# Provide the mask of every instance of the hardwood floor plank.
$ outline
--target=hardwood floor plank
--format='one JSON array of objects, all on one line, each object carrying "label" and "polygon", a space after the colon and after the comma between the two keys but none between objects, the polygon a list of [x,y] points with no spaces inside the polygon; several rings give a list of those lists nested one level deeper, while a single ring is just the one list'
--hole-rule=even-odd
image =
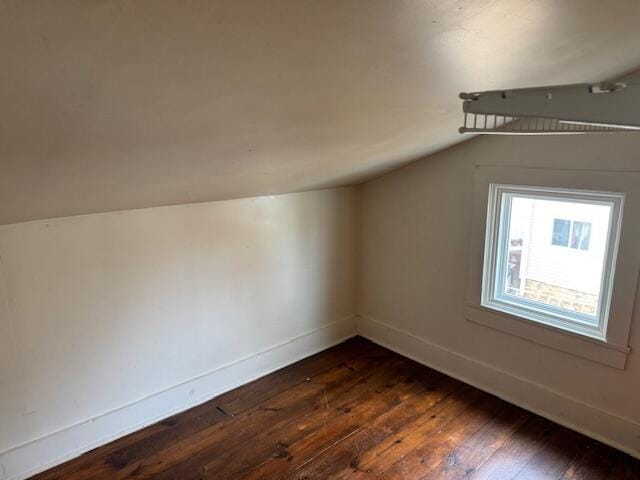
[{"label": "hardwood floor plank", "polygon": [[502,446],[492,455],[470,476],[470,480],[479,480],[512,479],[521,471],[536,453],[542,449],[544,445],[559,427],[545,419],[534,415],[511,437],[509,442]]},{"label": "hardwood floor plank", "polygon": [[640,480],[640,460],[635,459],[621,452],[615,452],[613,460],[613,465],[607,477],[607,480]]},{"label": "hardwood floor plank", "polygon": [[[322,430],[327,437],[326,441],[332,442],[349,433],[373,416],[379,414],[394,405],[411,386],[404,381],[409,377],[420,373],[418,366],[411,364],[401,357],[390,357],[384,360],[385,368],[380,368],[379,359],[374,358],[367,368],[357,366],[352,376],[353,383],[342,388],[332,390],[331,385],[326,384],[324,394],[317,397],[315,403],[309,403],[307,412],[300,415],[288,415],[286,421],[275,424],[265,424],[259,433],[251,439],[254,446],[248,456],[245,442],[227,442],[222,452],[220,448],[207,449],[198,456],[179,466],[166,472],[159,480],[178,477],[187,480],[191,478],[216,479],[230,479],[268,460],[274,456],[291,460],[290,446],[311,432]],[[336,422],[340,418],[352,418],[356,411],[362,416],[354,422]],[[196,465],[202,465],[201,471],[197,471]],[[250,409],[247,414],[253,413]]]},{"label": "hardwood floor plank", "polygon": [[558,427],[543,446],[514,478],[514,480],[555,480],[561,477],[586,443],[586,438],[578,433],[569,430],[563,427]]},{"label": "hardwood floor plank", "polygon": [[[328,426],[330,430],[338,429],[344,429],[340,435],[333,435],[327,431],[326,427],[316,431],[297,442],[288,449],[291,457],[285,458],[274,458],[262,464],[247,474],[240,477],[244,480],[256,480],[264,478],[277,478],[293,472],[309,464],[314,460],[345,439],[356,436],[362,430],[374,427],[383,421],[387,430],[396,429],[413,422],[445,397],[458,384],[443,376],[433,376],[433,372],[411,382],[412,388],[391,408],[381,415],[375,413],[365,417],[374,417],[366,422],[363,413],[364,405],[362,401],[357,401],[343,411],[346,415],[336,418]],[[391,417],[393,421],[385,422],[386,417]],[[345,429],[346,424],[351,427]]]},{"label": "hardwood floor plank", "polygon": [[373,434],[369,436],[369,432],[362,432],[361,438],[354,438],[340,447],[342,455],[350,458],[349,462],[333,462],[341,469],[335,474],[335,479],[366,479],[382,475],[388,467],[401,458],[408,452],[413,451],[411,433],[436,431],[448,422],[459,411],[461,404],[459,395],[464,392],[474,394],[467,386],[454,384],[450,385],[446,384],[439,392],[440,399],[421,411],[419,417],[410,422],[404,422],[402,416],[398,418],[397,412],[390,412],[390,416],[378,419],[371,427]]},{"label": "hardwood floor plank", "polygon": [[527,420],[531,418],[531,414],[517,407],[507,404],[500,410],[499,414],[473,435],[463,442],[441,460],[439,464],[430,472],[423,476],[421,480],[454,480],[468,477],[483,465],[489,457],[511,439],[513,435]]},{"label": "hardwood floor plank", "polygon": [[459,415],[459,414],[469,403],[482,397],[481,392],[469,390],[466,400],[459,396],[446,397],[435,405],[434,410],[426,413],[417,419],[404,430],[395,431],[387,425],[393,420],[393,416],[379,418],[368,428],[337,444],[307,464],[297,474],[293,472],[283,478],[289,479],[298,478],[358,478],[364,475],[369,476],[381,473],[396,460],[414,449],[416,445],[430,434],[436,432]]},{"label": "hardwood floor plank", "polygon": [[356,338],[303,360],[225,394],[213,400],[113,442],[33,478],[39,480],[129,480],[133,479],[182,480],[494,480],[640,480],[640,461],[628,456],[360,338]]},{"label": "hardwood floor plank", "polygon": [[323,372],[340,364],[370,353],[379,353],[383,351],[380,347],[359,337],[355,337],[320,353],[313,355],[266,376],[219,396],[215,400],[216,404],[229,414],[235,415],[261,403],[273,396],[304,381],[308,378]]},{"label": "hardwood floor plank", "polygon": [[405,455],[384,472],[384,479],[398,479],[409,478],[418,480],[436,468],[445,457],[460,443],[478,431],[494,417],[502,406],[501,401],[494,397],[481,392],[478,400],[467,403],[459,414],[443,428],[426,437],[422,438],[412,451]]},{"label": "hardwood floor plank", "polygon": [[598,443],[594,441],[588,440],[574,460],[569,466],[560,480],[605,480],[612,467],[616,452],[611,448]]}]

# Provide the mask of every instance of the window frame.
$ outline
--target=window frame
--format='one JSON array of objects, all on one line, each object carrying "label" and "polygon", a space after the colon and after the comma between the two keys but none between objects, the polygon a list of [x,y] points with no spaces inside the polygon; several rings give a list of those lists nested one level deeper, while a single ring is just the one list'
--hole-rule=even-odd
[{"label": "window frame", "polygon": [[[482,283],[481,306],[516,316],[527,321],[536,322],[578,334],[606,341],[606,336],[620,236],[625,194],[621,193],[534,186],[491,183],[489,187]],[[512,201],[514,197],[603,205],[611,207],[600,286],[598,307],[595,315],[589,315],[564,309],[533,300],[513,296],[501,291],[500,286],[504,285],[506,272],[505,256],[508,251],[508,238],[510,226]],[[571,248],[571,234],[575,221],[570,219],[569,241],[566,248]]]},{"label": "window frame", "polygon": [[[468,265],[464,316],[470,323],[469,335],[481,334],[474,328],[487,328],[497,333],[492,340],[504,348],[513,348],[514,337],[529,341],[540,348],[549,348],[617,369],[625,369],[628,356],[632,350],[628,345],[633,318],[640,322],[640,292],[637,287],[640,275],[640,223],[632,220],[640,214],[640,171],[618,170],[567,169],[554,167],[487,165],[476,165],[472,179],[472,208],[469,214],[470,230],[468,252]],[[523,319],[518,316],[481,306],[481,300],[489,183],[537,187],[541,185],[550,188],[601,191],[625,193],[625,219],[620,226],[621,231],[611,304],[605,339],[586,336],[552,326]]]}]

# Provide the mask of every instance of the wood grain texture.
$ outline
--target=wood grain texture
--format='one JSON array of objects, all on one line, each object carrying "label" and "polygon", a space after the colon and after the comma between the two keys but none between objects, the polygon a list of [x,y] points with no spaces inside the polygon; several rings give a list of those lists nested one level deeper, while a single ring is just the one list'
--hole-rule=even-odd
[{"label": "wood grain texture", "polygon": [[39,480],[173,479],[186,480],[308,480],[314,479],[361,480],[383,479],[436,480],[640,480],[640,461],[387,350],[361,338],[355,338],[225,394],[204,404],[125,437],[33,478]]}]

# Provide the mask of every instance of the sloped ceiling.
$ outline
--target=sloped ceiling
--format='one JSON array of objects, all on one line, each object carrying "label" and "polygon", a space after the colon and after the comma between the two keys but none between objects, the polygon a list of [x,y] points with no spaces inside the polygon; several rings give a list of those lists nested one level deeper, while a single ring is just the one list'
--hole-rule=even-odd
[{"label": "sloped ceiling", "polygon": [[606,79],[640,65],[640,3],[636,0],[230,0],[226,1],[94,0],[0,1],[0,224],[59,216],[285,192],[354,183],[462,140],[456,132],[461,120],[458,92]]}]

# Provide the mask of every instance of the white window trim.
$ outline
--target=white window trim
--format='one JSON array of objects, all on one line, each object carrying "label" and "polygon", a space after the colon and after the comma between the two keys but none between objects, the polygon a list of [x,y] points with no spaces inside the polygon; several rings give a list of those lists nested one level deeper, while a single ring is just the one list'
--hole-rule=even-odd
[{"label": "white window trim", "polygon": [[[621,219],[624,201],[624,193],[583,191],[553,188],[497,184],[489,184],[485,252],[483,266],[483,284],[481,302],[482,306],[520,317],[532,321],[602,340],[606,340],[606,332],[620,232]],[[498,276],[505,272],[497,267],[498,258],[502,256],[508,230],[511,203],[502,204],[504,194],[538,199],[567,200],[592,204],[600,204],[612,207],[609,226],[609,233],[605,249],[604,265],[599,295],[600,301],[595,316],[576,314],[568,314],[562,309],[540,304],[523,298],[511,300],[495,290]],[[500,236],[500,223],[505,225]]]},{"label": "white window trim", "polygon": [[[636,301],[638,274],[640,267],[640,222],[634,221],[640,211],[640,172],[625,172],[494,166],[480,166],[476,168],[474,182],[474,207],[469,249],[470,263],[467,291],[466,317],[470,321],[568,353],[624,370],[630,349],[627,345]],[[483,282],[489,189],[490,184],[527,186],[536,187],[542,185],[547,189],[584,190],[625,194],[625,219],[618,227],[620,238],[618,248],[616,269],[613,273],[613,287],[605,336],[579,334],[551,325],[524,319],[507,311],[499,311],[482,306],[482,288]]]}]

